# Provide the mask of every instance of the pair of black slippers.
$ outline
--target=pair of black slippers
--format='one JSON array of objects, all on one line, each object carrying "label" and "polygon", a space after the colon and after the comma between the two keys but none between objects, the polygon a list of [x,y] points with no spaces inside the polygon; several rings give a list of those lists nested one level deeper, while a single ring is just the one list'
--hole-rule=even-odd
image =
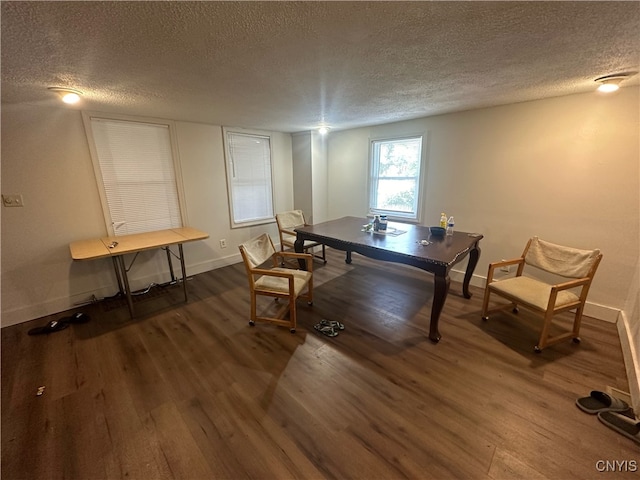
[{"label": "pair of black slippers", "polygon": [[330,337],[334,337],[338,335],[340,330],[344,330],[345,328],[344,324],[333,320],[328,320],[322,319],[318,324],[314,325],[315,329],[324,335]]},{"label": "pair of black slippers", "polygon": [[71,316],[56,320],[52,320],[43,326],[34,328],[28,331],[28,335],[37,335],[53,333],[67,328],[71,324],[87,323],[90,319],[89,315],[81,312],[77,312]]},{"label": "pair of black slippers", "polygon": [[591,391],[590,396],[580,398],[576,400],[576,406],[587,413],[597,415],[598,419],[605,425],[637,443],[640,444],[640,420],[635,416],[632,408],[624,401],[600,391]]}]

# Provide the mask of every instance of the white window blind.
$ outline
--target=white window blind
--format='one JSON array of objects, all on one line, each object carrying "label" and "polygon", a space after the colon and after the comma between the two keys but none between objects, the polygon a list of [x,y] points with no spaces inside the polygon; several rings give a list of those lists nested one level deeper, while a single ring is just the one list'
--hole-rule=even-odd
[{"label": "white window blind", "polygon": [[227,158],[227,173],[233,226],[238,226],[262,223],[273,219],[273,203],[271,153],[271,144],[269,136],[250,133],[243,133],[225,130],[225,139]]},{"label": "white window blind", "polygon": [[101,173],[104,191],[115,235],[121,235],[180,227],[182,223],[178,197],[169,130],[168,125],[163,125],[99,118],[91,118],[91,128]]}]

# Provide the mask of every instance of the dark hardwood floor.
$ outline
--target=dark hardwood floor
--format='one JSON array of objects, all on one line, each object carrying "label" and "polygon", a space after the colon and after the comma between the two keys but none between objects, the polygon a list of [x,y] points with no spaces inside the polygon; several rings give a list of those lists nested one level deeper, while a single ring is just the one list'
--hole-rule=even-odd
[{"label": "dark hardwood floor", "polygon": [[[297,334],[268,324],[248,325],[249,300],[244,268],[239,264],[196,276],[189,281],[190,303],[181,303],[181,288],[166,288],[163,294],[135,302],[140,316],[130,321],[126,306],[110,300],[77,309],[90,315],[92,320],[46,336],[27,336],[27,331],[63,314],[2,329],[2,479],[287,479],[291,478],[388,479],[638,478],[638,471],[600,473],[598,461],[640,462],[640,448],[574,406],[576,398],[609,386],[629,391],[615,325],[585,318],[581,344],[565,343],[534,354],[540,322],[528,312],[496,314],[486,323],[480,319],[482,290],[472,287],[473,299],[463,299],[460,285],[453,282],[440,322],[441,341],[436,346],[427,339],[433,287],[431,275],[413,268],[374,261],[355,255],[352,265],[345,265],[343,254],[329,249],[327,265],[315,264],[315,306],[299,301]],[[322,337],[312,326],[324,318],[341,321],[347,328],[334,338]],[[35,395],[39,386],[46,387],[43,396]]]}]

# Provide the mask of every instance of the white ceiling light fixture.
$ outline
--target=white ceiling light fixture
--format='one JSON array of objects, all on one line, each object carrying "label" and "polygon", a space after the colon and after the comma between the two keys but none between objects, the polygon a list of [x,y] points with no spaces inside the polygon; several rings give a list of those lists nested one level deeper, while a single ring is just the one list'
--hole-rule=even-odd
[{"label": "white ceiling light fixture", "polygon": [[74,104],[78,102],[81,98],[82,92],[78,90],[70,88],[64,87],[49,87],[48,89],[58,94],[61,98],[64,103],[70,104]]},{"label": "white ceiling light fixture", "polygon": [[620,83],[629,76],[625,74],[615,74],[601,77],[596,79],[595,82],[600,84],[597,88],[598,92],[609,93],[614,92],[618,90]]},{"label": "white ceiling light fixture", "polygon": [[326,135],[329,131],[329,127],[325,126],[321,126],[320,128],[319,126],[318,132],[322,135]]}]

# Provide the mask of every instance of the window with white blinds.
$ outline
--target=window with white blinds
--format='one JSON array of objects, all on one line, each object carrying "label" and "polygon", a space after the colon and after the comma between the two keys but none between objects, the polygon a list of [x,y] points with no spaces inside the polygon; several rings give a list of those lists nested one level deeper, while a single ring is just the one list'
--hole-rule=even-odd
[{"label": "window with white blinds", "polygon": [[272,221],[274,217],[272,179],[271,148],[271,140],[269,134],[232,130],[224,128],[224,134],[228,188],[232,222],[232,227],[252,225]]},{"label": "window with white blinds", "polygon": [[170,134],[168,125],[119,120],[105,118],[91,117],[90,124],[103,190],[103,198],[106,202],[114,234],[121,235],[181,227],[182,222],[172,150]]}]

